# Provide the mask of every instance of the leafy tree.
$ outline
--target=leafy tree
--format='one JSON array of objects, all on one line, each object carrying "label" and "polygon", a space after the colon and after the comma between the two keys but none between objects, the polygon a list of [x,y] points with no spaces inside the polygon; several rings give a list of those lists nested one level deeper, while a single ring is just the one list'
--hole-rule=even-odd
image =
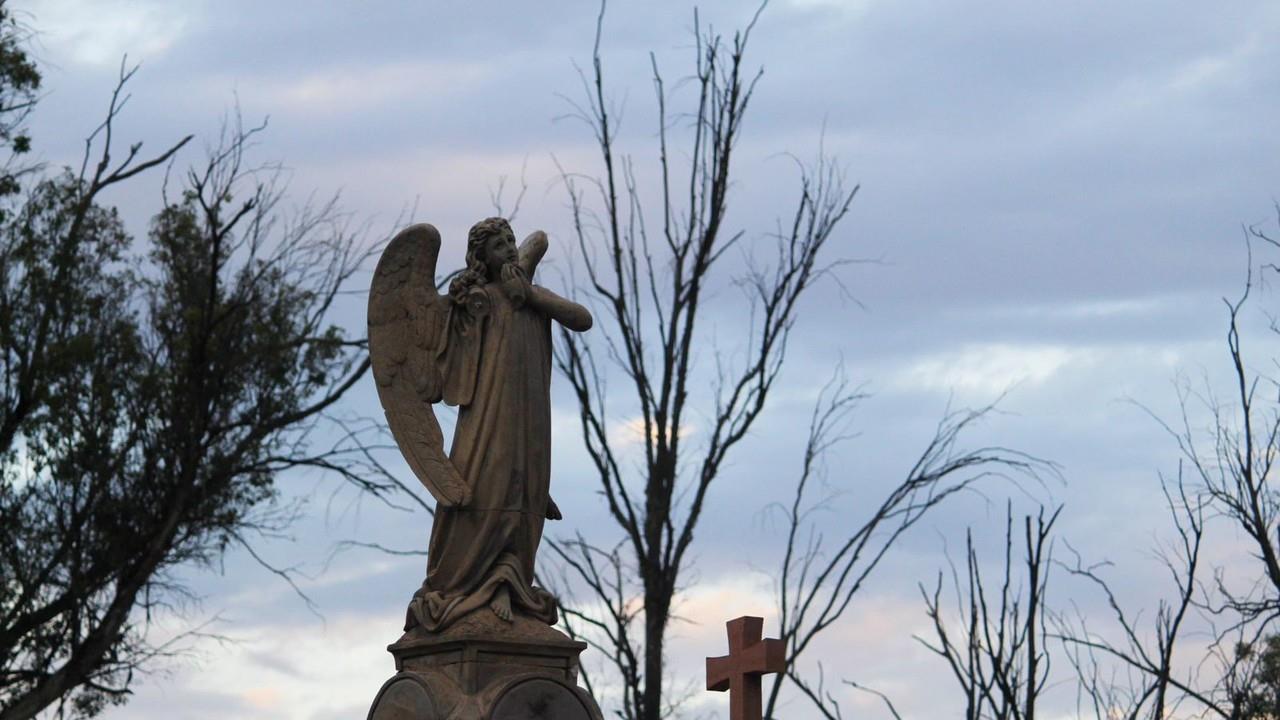
[{"label": "leafy tree", "polygon": [[1239,720],[1274,720],[1280,717],[1280,635],[1273,634],[1260,641],[1261,648],[1256,648],[1255,644],[1243,643],[1237,648],[1237,654],[1243,661],[1251,663],[1251,677],[1246,686],[1238,691],[1235,706],[1239,711]]},{"label": "leafy tree", "polygon": [[24,128],[29,111],[34,107],[41,82],[41,75],[26,50],[27,30],[15,18],[12,10],[4,0],[0,0],[0,147],[8,151],[9,156],[0,170],[0,197],[15,195],[19,190],[19,178],[31,169],[18,163],[18,157],[30,151],[31,141]]},{"label": "leafy tree", "polygon": [[309,438],[328,410],[369,368],[363,340],[352,340],[326,319],[341,289],[364,259],[333,203],[285,214],[278,174],[246,164],[245,149],[258,130],[229,129],[203,164],[187,172],[180,197],[166,201],[151,223],[146,250],[136,249],[116,210],[101,204],[101,190],[170,160],[189,137],[149,160],[139,159],[140,143],[113,161],[111,138],[125,72],[103,123],[89,140],[97,161],[35,182],[13,215],[0,222],[0,609],[0,720],[30,718],[50,707],[70,717],[89,717],[126,699],[137,673],[175,648],[148,640],[151,611],[179,603],[188,596],[172,572],[181,565],[214,563],[232,546],[251,548],[254,533],[281,527],[289,515],[273,503],[280,471],[305,465],[355,475],[341,446],[313,453]]}]

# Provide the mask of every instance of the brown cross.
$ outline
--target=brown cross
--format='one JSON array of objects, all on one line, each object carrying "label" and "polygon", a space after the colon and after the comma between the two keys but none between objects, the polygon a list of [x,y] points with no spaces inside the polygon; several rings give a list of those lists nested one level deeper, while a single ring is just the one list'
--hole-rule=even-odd
[{"label": "brown cross", "polygon": [[762,674],[783,672],[785,663],[785,647],[783,641],[776,639],[761,639],[763,618],[744,616],[726,623],[730,650],[729,655],[706,659],[707,689],[711,691],[730,691],[730,720],[760,720],[762,715]]}]

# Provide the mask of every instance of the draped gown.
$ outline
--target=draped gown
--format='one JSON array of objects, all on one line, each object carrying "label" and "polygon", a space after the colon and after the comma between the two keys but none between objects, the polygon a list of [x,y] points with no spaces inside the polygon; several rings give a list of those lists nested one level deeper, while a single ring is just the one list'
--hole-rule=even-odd
[{"label": "draped gown", "polygon": [[[508,586],[512,609],[554,625],[558,610],[553,595],[532,585],[535,559],[548,507],[550,475],[550,399],[551,353],[550,318],[526,304],[517,308],[497,284],[481,287],[488,311],[479,317],[462,316],[459,310],[451,320],[446,379],[460,407],[450,457],[471,492],[470,501],[462,506],[437,508],[430,541],[426,580],[410,602],[405,629],[420,625],[429,631],[439,631],[470,611],[487,605],[502,584]],[[449,403],[451,391],[446,389],[445,400]]]}]

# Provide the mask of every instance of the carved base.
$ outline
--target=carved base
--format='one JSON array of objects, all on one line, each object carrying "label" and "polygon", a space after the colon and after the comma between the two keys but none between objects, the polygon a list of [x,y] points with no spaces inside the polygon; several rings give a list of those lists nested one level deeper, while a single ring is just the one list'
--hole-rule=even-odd
[{"label": "carved base", "polygon": [[442,633],[430,634],[416,628],[387,648],[393,655],[398,673],[382,686],[372,706],[367,720],[602,720],[601,712],[592,698],[577,684],[578,656],[586,646],[537,621],[519,616],[510,624],[499,620],[485,608],[463,618]]}]

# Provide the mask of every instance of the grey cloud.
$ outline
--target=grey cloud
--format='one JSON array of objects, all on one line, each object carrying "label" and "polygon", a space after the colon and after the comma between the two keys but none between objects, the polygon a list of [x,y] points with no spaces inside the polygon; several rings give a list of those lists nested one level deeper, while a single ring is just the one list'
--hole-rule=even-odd
[{"label": "grey cloud", "polygon": [[[1165,418],[1177,411],[1171,380],[1176,369],[1219,377],[1224,319],[1219,298],[1239,292],[1246,264],[1240,224],[1272,222],[1280,151],[1274,130],[1278,11],[1263,3],[1170,10],[1164,3],[958,4],[916,2],[776,3],[766,10],[753,38],[754,61],[766,68],[740,145],[731,223],[759,239],[794,200],[794,169],[780,151],[811,158],[821,133],[864,188],[832,246],[833,256],[882,260],[848,268],[841,275],[862,309],[829,283],[810,296],[795,335],[784,387],[713,493],[716,512],[697,536],[698,576],[703,581],[769,567],[776,549],[760,509],[787,496],[813,395],[840,359],[874,392],[854,421],[861,435],[833,457],[831,483],[846,493],[821,520],[834,537],[913,460],[949,399],[938,382],[912,387],[902,375],[916,366],[939,368],[971,346],[1061,350],[1068,359],[1044,380],[1016,385],[1003,407],[972,439],[1018,447],[1061,463],[1068,482],[1020,494],[996,483],[910,536],[878,578],[874,593],[908,605],[916,601],[915,583],[940,568],[942,539],[953,549],[969,524],[989,546],[1001,533],[1005,493],[1023,510],[1048,497],[1068,503],[1062,530],[1091,558],[1125,560],[1126,589],[1155,598],[1142,556],[1163,524],[1154,473],[1177,466],[1164,431],[1124,398],[1136,398]],[[300,190],[346,188],[355,213],[388,216],[426,192],[422,213],[457,237],[475,213],[487,211],[486,185],[530,155],[535,172],[520,224],[544,224],[561,243],[569,231],[546,157],[589,158],[591,139],[577,123],[553,121],[581,91],[570,60],[588,60],[596,4],[576,2],[480,6],[473,3],[235,3],[197,6],[181,38],[144,62],[120,134],[155,146],[191,131],[210,134],[239,91],[247,120],[272,115],[261,154],[288,163]],[[624,114],[621,143],[652,174],[653,120],[648,51],[653,48],[672,88],[690,68],[688,5],[614,3],[606,22],[605,60]],[[313,514],[294,529],[297,540],[264,544],[271,559],[318,572],[336,540],[355,536],[397,547],[425,546],[428,518],[365,505],[325,517],[332,486],[290,477],[286,494],[313,497]],[[35,119],[37,148],[52,162],[78,161],[81,138],[99,119],[115,70],[52,57],[47,96]],[[288,589],[241,554],[231,556],[224,575],[192,573],[205,607],[289,627],[321,624]],[[421,578],[422,558],[404,560],[348,583],[324,583],[377,557],[353,550],[307,587],[325,612],[386,613],[390,642],[404,599]],[[610,537],[582,450],[571,433],[557,437],[556,495],[568,519],[548,532]],[[741,298],[728,286],[719,290],[705,317],[724,348],[741,335]],[[115,197],[138,233],[156,207],[159,175]],[[703,4],[702,19],[728,31],[746,21],[755,4],[724,2]],[[116,716],[164,717],[152,689]],[[193,703],[245,717],[227,697],[183,695]],[[468,158],[512,164],[444,177]],[[727,518],[745,518],[759,538],[744,563],[742,525]],[[368,106],[323,97],[345,86],[360,91]],[[956,404],[992,399],[961,387]],[[375,414],[370,387],[352,407]],[[1275,343],[1255,326],[1260,359]],[[343,316],[353,328],[363,324],[357,301]],[[946,706],[934,697],[914,705],[922,712]],[[556,407],[572,414],[572,400],[558,393]]]}]

